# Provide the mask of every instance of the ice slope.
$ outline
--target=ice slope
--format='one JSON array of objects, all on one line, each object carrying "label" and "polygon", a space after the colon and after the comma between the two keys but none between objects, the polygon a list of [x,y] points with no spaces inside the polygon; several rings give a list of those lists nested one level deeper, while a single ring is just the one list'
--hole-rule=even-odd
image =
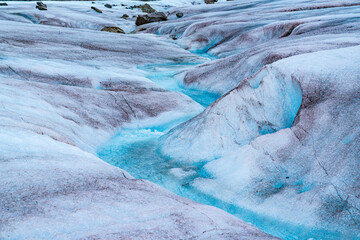
[{"label": "ice slope", "polygon": [[[360,225],[359,198],[359,111],[359,46],[360,33],[358,16],[360,9],[358,1],[290,1],[254,1],[250,2],[236,1],[231,4],[223,3],[205,7],[199,6],[175,9],[172,14],[183,10],[184,18],[147,26],[145,31],[176,36],[178,44],[193,52],[207,54],[219,59],[196,66],[185,73],[184,84],[224,95],[197,116],[176,127],[162,137],[159,149],[164,156],[183,166],[196,165],[199,177],[190,182],[190,186],[212,199],[215,205],[223,205],[226,210],[255,223],[273,234],[277,234],[276,228],[261,218],[279,221],[279,229],[285,225],[292,229],[293,238],[338,239],[357,239]],[[254,216],[241,216],[243,210],[254,212]],[[282,235],[281,230],[277,236],[292,239],[290,235]]]},{"label": "ice slope", "polygon": [[360,218],[359,184],[360,118],[359,114],[360,86],[359,81],[360,47],[356,46],[316,52],[290,57],[266,66],[252,77],[246,79],[236,88],[211,105],[201,114],[170,131],[163,139],[161,150],[165,154],[181,161],[194,162],[207,161],[203,168],[206,177],[196,179],[192,182],[192,186],[206,194],[238,207],[252,210],[265,216],[295,225],[338,232],[331,235],[325,235],[327,239],[346,239],[358,237]]},{"label": "ice slope", "polygon": [[[138,70],[138,66],[149,64],[198,63],[206,61],[206,59],[196,56],[178,47],[170,42],[161,41],[161,37],[146,35],[123,35],[105,32],[53,27],[30,24],[6,21],[0,27],[3,33],[1,37],[3,41],[1,43],[3,51],[2,56],[7,53],[2,59],[1,64],[2,72],[21,78],[16,72],[29,80],[38,79],[35,81],[53,81],[71,85],[73,68],[77,68],[77,78],[74,84],[86,87],[101,87],[108,82],[129,81],[129,79],[138,81],[149,82],[145,77],[146,73]],[[89,74],[89,69],[96,68],[97,72]],[[48,74],[59,75],[55,78],[49,79]],[[165,55],[161,50],[168,51]],[[22,29],[16,32],[12,29]],[[24,33],[29,35],[24,39]],[[129,45],[129,41],[135,43]],[[32,64],[23,64],[28,62]]]},{"label": "ice slope", "polygon": [[[302,96],[302,91],[300,85],[291,78],[287,79],[278,78],[278,75],[266,69],[254,78],[242,83],[241,85],[224,96],[200,114],[190,121],[186,122],[172,130],[162,140],[164,146],[161,147],[163,154],[170,156],[178,161],[195,162],[199,162],[212,160],[221,156],[225,153],[245,144],[257,137],[264,134],[272,133],[281,129],[291,127],[293,121],[301,104]],[[185,154],[181,149],[190,149]]]},{"label": "ice slope", "polygon": [[358,1],[318,1],[314,2],[294,1],[235,1],[231,3],[222,3],[210,6],[200,6],[186,7],[171,11],[171,17],[178,11],[184,12],[184,17],[180,19],[170,17],[170,21],[147,26],[146,32],[166,34],[178,37],[177,43],[185,48],[197,53],[205,53],[221,59],[200,65],[187,72],[184,78],[184,83],[193,87],[220,94],[224,94],[234,88],[244,79],[254,74],[266,65],[283,58],[304,53],[350,46],[359,45],[359,17],[360,9]]},{"label": "ice slope", "polygon": [[[13,12],[33,11],[33,3],[12,2],[0,12],[0,201],[0,239],[172,239],[181,237],[191,239],[275,239],[269,235],[221,210],[193,202],[175,195],[147,181],[134,179],[127,172],[105,163],[95,155],[95,149],[128,123],[140,125],[194,116],[204,108],[184,94],[168,91],[149,79],[146,72],[139,69],[142,65],[183,63],[195,64],[206,60],[186,51],[160,37],[143,34],[127,36],[80,28],[48,26],[31,22]],[[61,11],[68,21],[80,17],[64,7]],[[81,21],[85,24],[87,19],[82,15]],[[49,9],[46,16],[54,14]],[[63,5],[70,7],[70,2]]]}]

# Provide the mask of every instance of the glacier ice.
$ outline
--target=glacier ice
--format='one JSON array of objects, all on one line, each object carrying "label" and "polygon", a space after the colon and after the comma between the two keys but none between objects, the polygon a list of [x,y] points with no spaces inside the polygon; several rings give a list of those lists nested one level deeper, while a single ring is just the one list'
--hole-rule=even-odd
[{"label": "glacier ice", "polygon": [[[286,0],[221,1],[207,6],[202,0],[163,0],[150,2],[153,8],[168,15],[168,21],[146,24],[136,29],[135,20],[141,10],[128,8],[129,1],[117,0],[100,2],[47,1],[48,11],[38,11],[32,2],[9,1],[7,6],[1,7],[0,20],[0,186],[0,238],[11,239],[172,239],[177,238],[192,239],[275,239],[262,231],[284,239],[358,239],[360,221],[359,180],[359,98],[360,29],[359,20],[360,6],[357,0],[323,1]],[[123,35],[99,31],[105,26],[119,26],[127,33]],[[102,15],[91,10],[91,5],[101,9]],[[105,3],[114,4],[111,9],[103,7]],[[175,17],[180,10],[182,18]],[[131,1],[131,5],[144,2]]]},{"label": "glacier ice", "polygon": [[[164,154],[181,162],[209,162],[202,167],[207,174],[206,178],[196,178],[192,183],[193,187],[206,194],[239,207],[292,224],[317,229],[330,229],[339,234],[328,233],[327,238],[343,238],[357,231],[359,216],[357,195],[359,161],[359,118],[357,108],[359,101],[359,58],[360,48],[357,46],[300,55],[284,59],[267,66],[252,77],[246,80],[196,117],[175,128],[163,137],[161,149]],[[296,116],[296,111],[284,112],[295,118],[294,123],[290,121],[271,133],[263,135],[261,122],[247,114],[252,111],[273,117],[280,121],[284,116],[282,107],[286,106],[287,82],[299,87],[291,95],[296,101],[288,106],[300,107]],[[272,96],[271,100],[266,98],[263,102],[251,105],[251,99],[247,100],[246,108],[243,107],[243,93],[252,93],[251,86],[254,81],[265,87],[267,80],[273,84],[265,88],[268,93],[262,93],[260,97]],[[273,89],[282,92],[282,104],[278,104]],[[272,111],[266,104],[276,107]],[[283,83],[273,88],[279,81]],[[244,116],[248,117],[246,121],[242,120]],[[243,130],[243,134],[235,135]],[[225,188],[228,194],[223,194]],[[256,80],[260,75],[261,81]]]},{"label": "glacier ice", "polygon": [[[236,214],[237,209],[245,209],[255,214],[242,214],[242,218],[255,223],[275,235],[291,239],[288,233],[282,233],[278,226],[284,224],[300,238],[348,239],[358,237],[360,217],[358,196],[359,142],[359,118],[357,109],[359,97],[359,21],[357,17],[360,10],[358,1],[323,1],[319,3],[308,3],[293,0],[293,5],[287,5],[285,1],[255,1],[253,5],[243,2],[236,2],[231,5],[220,5],[205,10],[199,6],[193,8],[185,7],[181,9],[187,17],[183,21],[175,20],[148,27],[146,32],[159,32],[163,34],[176,34],[180,45],[191,50],[208,48],[207,53],[219,58],[199,65],[186,72],[183,82],[187,85],[223,95],[200,114],[192,119],[174,128],[161,137],[160,152],[166,157],[181,165],[196,165],[201,176],[194,178],[189,185],[223,205],[223,209]],[[281,224],[270,223],[262,225],[262,217],[281,222]]]},{"label": "glacier ice", "polygon": [[125,171],[106,163],[96,156],[96,148],[129,123],[139,127],[151,124],[186,119],[201,112],[204,108],[189,97],[181,93],[167,90],[149,79],[146,72],[139,69],[140,66],[179,63],[189,64],[203,62],[208,59],[194,55],[174,44],[165,37],[148,34],[119,35],[100,31],[102,25],[117,22],[128,32],[134,27],[133,22],[116,18],[118,14],[131,11],[121,7],[105,11],[101,15],[90,11],[91,2],[46,2],[49,11],[38,12],[33,2],[9,2],[7,7],[1,9],[0,18],[0,218],[0,239],[166,239],[179,237],[202,239],[208,238],[219,239],[228,238],[271,239],[275,238],[221,210],[180,197],[148,181],[136,179]]}]

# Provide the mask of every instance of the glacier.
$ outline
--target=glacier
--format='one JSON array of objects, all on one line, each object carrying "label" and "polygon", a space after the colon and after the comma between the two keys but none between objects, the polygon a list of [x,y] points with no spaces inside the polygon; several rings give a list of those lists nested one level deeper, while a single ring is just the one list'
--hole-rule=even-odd
[{"label": "glacier", "polygon": [[[228,206],[222,207],[231,213],[233,208],[249,210],[256,215],[255,219],[245,212],[243,219],[255,220],[260,227],[264,217],[275,221],[261,228],[283,238],[293,239],[297,238],[279,230],[276,221],[289,226],[297,237],[322,239],[358,239],[360,214],[358,197],[359,161],[359,116],[357,108],[359,101],[359,37],[358,20],[355,16],[359,11],[358,3],[351,1],[331,3],[325,1],[307,6],[300,2],[298,7],[282,5],[280,0],[249,7],[244,3],[232,5],[226,11],[245,8],[234,12],[231,18],[222,18],[224,11],[214,10],[213,19],[205,18],[201,23],[181,22],[178,30],[183,29],[185,24],[189,24],[179,41],[187,48],[199,48],[199,43],[210,44],[209,53],[220,58],[198,66],[187,72],[184,78],[184,84],[224,95],[194,118],[174,128],[161,137],[159,150],[164,156],[184,165],[192,164],[199,167],[200,176],[194,178],[190,183],[194,189]],[[161,23],[157,30],[166,32],[170,23]],[[219,42],[213,43],[215,34],[222,36]],[[238,20],[240,25],[229,25]]]},{"label": "glacier", "polygon": [[[145,1],[107,0],[103,1],[45,1],[49,10],[39,11],[33,1],[7,1],[7,6],[0,6],[0,211],[0,239],[359,239],[360,225],[360,161],[360,23],[360,3],[355,0],[287,0],[219,1],[214,4],[205,4],[203,0],[171,0]],[[146,3],[167,15],[168,20],[135,26],[136,16],[146,13],[131,6]],[[100,31],[104,26],[118,26],[127,34]],[[103,13],[95,12],[91,7],[99,8]]]}]

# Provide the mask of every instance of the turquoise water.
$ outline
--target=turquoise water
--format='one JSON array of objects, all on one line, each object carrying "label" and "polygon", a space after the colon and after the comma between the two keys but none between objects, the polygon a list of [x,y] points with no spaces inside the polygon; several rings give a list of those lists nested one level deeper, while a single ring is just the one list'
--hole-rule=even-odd
[{"label": "turquoise water", "polygon": [[161,155],[158,150],[160,137],[175,126],[186,119],[180,120],[166,123],[166,124],[139,129],[124,129],[98,149],[98,156],[108,163],[125,170],[137,179],[145,179],[165,188],[178,195],[191,199],[200,203],[215,206],[228,212],[272,235],[288,240],[303,239],[323,240],[348,239],[357,239],[351,236],[345,237],[337,232],[330,232],[322,230],[308,229],[303,226],[296,226],[265,217],[239,207],[233,204],[224,202],[198,191],[191,184],[194,179],[201,177],[206,178],[210,177],[202,169],[202,165],[187,165],[177,163],[171,159],[166,158]]},{"label": "turquoise water", "polygon": [[201,63],[182,63],[178,64],[160,64],[146,65],[137,68],[146,72],[146,77],[161,87],[171,91],[181,92],[190,97],[195,101],[206,107],[219,98],[220,98],[220,95],[197,89],[185,87],[182,83],[181,78],[181,74],[184,70]]},{"label": "turquoise water", "polygon": [[[200,203],[211,205],[224,210],[257,227],[266,232],[278,237],[289,240],[300,239],[311,239],[315,240],[326,239],[356,239],[351,236],[345,237],[339,233],[307,228],[303,226],[294,226],[287,223],[278,221],[273,218],[268,218],[239,207],[233,204],[224,202],[203,193],[192,187],[192,182],[197,178],[211,178],[202,168],[202,164],[195,165],[178,163],[161,155],[158,150],[159,144],[159,138],[177,125],[193,117],[189,116],[188,118],[178,119],[164,124],[151,126],[146,128],[133,128],[123,129],[115,136],[98,148],[98,156],[108,163],[123,169],[130,173],[134,177],[140,179],[145,179],[165,188],[178,195],[191,199]],[[177,79],[179,73],[195,64],[184,64],[174,65],[165,64],[161,65],[150,65],[139,67],[139,69],[146,72],[147,77],[160,86],[169,90],[181,92],[187,95],[205,107],[208,106],[220,96],[195,89],[189,89],[181,85],[181,81]]]},{"label": "turquoise water", "polygon": [[[193,166],[182,166],[160,155],[157,150],[159,137],[163,135],[168,129],[163,129],[161,125],[158,130],[156,127],[143,129],[125,129],[100,148],[98,154],[100,158],[113,165],[121,168],[127,171],[136,178],[145,179],[155,183],[173,192],[181,195],[185,191],[184,187],[190,181],[196,177],[199,177],[197,167]],[[177,178],[177,174],[181,174],[181,178]],[[168,126],[173,126],[173,124],[169,124]],[[186,174],[188,177],[183,178]]]}]

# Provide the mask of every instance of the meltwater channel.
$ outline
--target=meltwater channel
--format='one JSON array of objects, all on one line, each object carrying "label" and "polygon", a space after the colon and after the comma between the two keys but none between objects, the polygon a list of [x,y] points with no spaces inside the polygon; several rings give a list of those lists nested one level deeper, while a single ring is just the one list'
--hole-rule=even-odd
[{"label": "meltwater channel", "polygon": [[[115,136],[98,148],[97,154],[102,159],[108,163],[125,170],[138,179],[145,179],[165,188],[178,195],[191,199],[200,203],[214,206],[224,210],[257,227],[263,231],[278,237],[291,240],[296,239],[338,239],[338,233],[334,232],[325,232],[321,230],[307,229],[302,226],[295,226],[259,215],[231,204],[219,200],[198,191],[190,185],[194,179],[201,177],[206,178],[211,177],[201,170],[202,165],[184,165],[163,156],[158,152],[159,144],[159,138],[165,134],[174,127],[194,116],[190,116],[159,125],[155,125],[145,128],[135,128],[123,129]],[[206,108],[208,106],[221,96],[214,94],[194,89],[189,89],[182,86],[174,77],[178,73],[194,64],[191,64],[165,64],[151,65],[140,67],[138,69],[146,72],[148,78],[160,86],[168,90],[182,92]]]}]

